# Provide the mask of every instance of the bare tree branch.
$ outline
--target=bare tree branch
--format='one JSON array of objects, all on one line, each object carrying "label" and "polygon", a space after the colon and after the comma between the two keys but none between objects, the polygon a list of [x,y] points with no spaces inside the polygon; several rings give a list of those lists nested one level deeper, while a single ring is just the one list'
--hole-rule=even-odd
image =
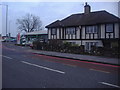
[{"label": "bare tree branch", "polygon": [[17,19],[18,29],[22,31],[29,32],[40,30],[42,29],[42,22],[38,16],[35,16],[31,14],[25,14],[27,15],[20,19]]}]

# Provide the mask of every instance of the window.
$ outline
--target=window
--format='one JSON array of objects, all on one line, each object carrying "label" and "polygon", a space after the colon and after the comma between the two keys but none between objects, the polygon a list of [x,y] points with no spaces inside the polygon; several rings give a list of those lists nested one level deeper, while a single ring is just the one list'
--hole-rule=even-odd
[{"label": "window", "polygon": [[75,42],[69,42],[70,44],[75,45],[77,43]]},{"label": "window", "polygon": [[98,46],[98,42],[91,42],[91,45],[94,46]]},{"label": "window", "polygon": [[97,33],[98,31],[98,27],[96,26],[95,25],[93,30],[95,30],[92,32]]},{"label": "window", "polygon": [[87,26],[86,29],[86,33],[97,33],[98,31],[98,27],[96,26]]},{"label": "window", "polygon": [[90,51],[92,46],[96,46],[97,47],[98,46],[98,42],[86,42],[85,47],[86,51]]},{"label": "window", "polygon": [[53,35],[57,34],[57,31],[54,27],[51,31],[52,36]]},{"label": "window", "polygon": [[66,34],[75,34],[75,28],[66,28]]},{"label": "window", "polygon": [[71,33],[69,29],[66,29],[66,34],[70,34]]},{"label": "window", "polygon": [[106,32],[113,32],[113,24],[106,24]]}]

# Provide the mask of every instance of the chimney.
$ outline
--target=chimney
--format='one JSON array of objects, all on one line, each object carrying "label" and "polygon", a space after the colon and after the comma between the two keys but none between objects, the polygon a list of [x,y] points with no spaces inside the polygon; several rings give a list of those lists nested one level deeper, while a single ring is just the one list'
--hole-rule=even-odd
[{"label": "chimney", "polygon": [[89,6],[86,1],[84,8],[84,12],[85,14],[89,14],[91,10],[90,4]]}]

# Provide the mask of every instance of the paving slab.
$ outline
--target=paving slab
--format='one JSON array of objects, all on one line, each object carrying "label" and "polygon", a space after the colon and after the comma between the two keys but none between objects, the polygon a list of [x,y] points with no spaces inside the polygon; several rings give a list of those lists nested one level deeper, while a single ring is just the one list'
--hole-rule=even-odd
[{"label": "paving slab", "polygon": [[111,58],[107,57],[97,56],[83,55],[77,54],[63,53],[59,52],[47,51],[38,50],[34,50],[31,52],[38,54],[46,55],[51,56],[59,57],[64,58],[74,59],[83,61],[94,62],[108,64],[116,65],[120,65],[120,59],[116,58]]}]

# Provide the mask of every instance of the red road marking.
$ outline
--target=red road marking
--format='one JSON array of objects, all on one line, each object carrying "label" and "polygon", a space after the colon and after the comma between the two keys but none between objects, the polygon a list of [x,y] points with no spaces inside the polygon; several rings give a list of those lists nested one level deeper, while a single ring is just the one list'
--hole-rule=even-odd
[{"label": "red road marking", "polygon": [[49,58],[62,60],[66,60],[79,62],[87,63],[100,65],[112,67],[120,67],[120,66],[111,65],[99,63],[92,62],[82,61],[70,59],[63,58],[55,57],[50,56],[42,55],[35,54],[35,55],[44,57]]}]

